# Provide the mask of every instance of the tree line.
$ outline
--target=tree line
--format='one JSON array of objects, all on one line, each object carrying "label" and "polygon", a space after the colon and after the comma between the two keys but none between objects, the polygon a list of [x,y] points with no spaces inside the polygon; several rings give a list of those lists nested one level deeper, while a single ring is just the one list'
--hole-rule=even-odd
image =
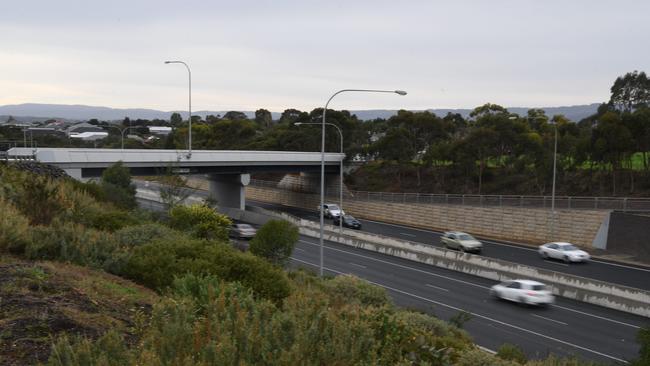
[{"label": "tree line", "polygon": [[[612,85],[610,101],[599,106],[597,113],[580,121],[571,121],[562,115],[547,116],[542,109],[530,109],[526,115],[513,114],[500,105],[488,103],[475,108],[467,117],[451,113],[441,117],[427,111],[416,112],[401,110],[391,118],[362,121],[347,111],[327,110],[327,122],[337,125],[341,129],[344,139],[343,147],[347,160],[382,162],[396,166],[396,180],[400,181],[404,172],[414,171],[420,184],[420,171],[435,169],[443,170],[452,176],[463,176],[471,186],[472,193],[485,193],[484,184],[486,175],[526,175],[540,194],[547,193],[552,176],[555,133],[557,129],[557,165],[560,172],[584,171],[608,175],[611,180],[612,194],[616,194],[616,179],[625,171],[639,170],[644,173],[649,171],[650,133],[650,81],[644,72],[633,71],[617,78]],[[232,111],[220,116],[192,116],[193,149],[241,150],[320,151],[320,125],[295,125],[295,123],[321,123],[323,108],[317,108],[309,112],[287,108],[276,121],[272,119],[271,111],[259,108],[252,119],[242,112]],[[132,140],[126,142],[127,148],[152,148],[187,149],[188,123],[177,113],[173,113],[168,121],[130,120],[125,117],[122,126],[141,127],[152,125],[168,125],[175,128],[167,138],[146,144]],[[338,152],[340,147],[339,135],[331,126],[327,126],[326,151]],[[99,143],[96,147],[119,147],[120,137],[116,129],[109,129],[109,138]],[[102,121],[90,120],[92,124],[105,125]],[[15,138],[22,138],[20,131],[14,131]],[[62,146],[70,145],[71,141],[61,141]]]}]

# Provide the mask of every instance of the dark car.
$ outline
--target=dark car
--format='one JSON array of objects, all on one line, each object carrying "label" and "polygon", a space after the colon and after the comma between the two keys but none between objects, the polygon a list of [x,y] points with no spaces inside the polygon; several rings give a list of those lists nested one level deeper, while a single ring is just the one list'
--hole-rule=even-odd
[{"label": "dark car", "polygon": [[[343,218],[343,226],[348,228],[357,229],[361,229],[361,223],[355,218],[349,215],[344,215]],[[340,221],[339,217],[334,217],[333,221],[333,225],[338,226],[340,225]]]}]

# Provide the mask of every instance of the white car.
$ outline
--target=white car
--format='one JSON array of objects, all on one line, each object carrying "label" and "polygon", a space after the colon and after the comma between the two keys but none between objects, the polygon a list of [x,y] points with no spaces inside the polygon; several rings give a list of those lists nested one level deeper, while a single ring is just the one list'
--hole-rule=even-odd
[{"label": "white car", "polygon": [[251,226],[251,225],[243,223],[233,223],[230,229],[229,236],[239,239],[252,239],[256,233],[256,229]]},{"label": "white car", "polygon": [[544,284],[530,280],[515,280],[511,281],[506,281],[491,287],[490,294],[493,296],[502,299],[530,305],[543,305],[552,304],[554,301],[554,297]]},{"label": "white car", "polygon": [[339,208],[339,206],[335,204],[323,204],[323,208],[324,208],[323,212],[325,218],[331,218],[340,217],[341,214],[345,215],[345,212]]},{"label": "white car", "polygon": [[538,251],[541,256],[546,259],[550,258],[562,260],[568,263],[575,262],[584,262],[590,260],[590,255],[586,252],[569,243],[563,242],[550,242],[552,243],[547,243],[540,246]]}]

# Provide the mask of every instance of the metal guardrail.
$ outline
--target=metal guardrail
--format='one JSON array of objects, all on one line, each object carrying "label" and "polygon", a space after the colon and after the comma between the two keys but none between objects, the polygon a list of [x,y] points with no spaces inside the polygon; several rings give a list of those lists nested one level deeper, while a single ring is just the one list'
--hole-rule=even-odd
[{"label": "metal guardrail", "polygon": [[[345,200],[401,203],[422,204],[435,204],[456,205],[480,207],[510,207],[533,208],[550,208],[552,203],[552,196],[511,195],[472,195],[450,194],[402,193],[356,191],[344,191]],[[650,211],[650,198],[618,197],[591,197],[569,196],[555,196],[555,209],[613,210],[630,211]],[[277,182],[251,179],[250,185],[280,189]],[[338,200],[339,189],[326,188],[325,194],[333,200]],[[308,186],[305,185],[292,185],[298,191]]]}]

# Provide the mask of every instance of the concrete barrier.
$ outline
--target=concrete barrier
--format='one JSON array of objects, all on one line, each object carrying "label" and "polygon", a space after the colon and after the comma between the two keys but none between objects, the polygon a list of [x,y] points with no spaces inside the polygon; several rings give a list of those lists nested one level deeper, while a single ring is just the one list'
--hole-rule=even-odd
[{"label": "concrete barrier", "polygon": [[[650,317],[650,291],[643,290],[529,266],[492,258],[439,248],[424,244],[346,229],[343,230],[343,235],[339,235],[338,228],[327,224],[323,239],[346,245],[419,262],[496,281],[520,279],[533,279],[549,285],[555,295],[647,317]],[[299,226],[301,234],[316,238],[320,235],[319,224],[308,220],[299,219],[284,213],[276,213],[266,210],[266,214],[287,220]]]}]

